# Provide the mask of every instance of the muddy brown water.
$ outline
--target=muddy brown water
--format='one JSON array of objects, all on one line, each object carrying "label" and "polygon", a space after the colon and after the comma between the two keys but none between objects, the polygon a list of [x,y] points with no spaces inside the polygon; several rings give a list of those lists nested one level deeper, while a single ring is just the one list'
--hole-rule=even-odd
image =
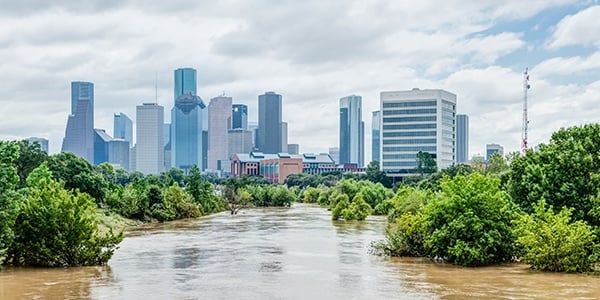
[{"label": "muddy brown water", "polygon": [[107,266],[57,269],[8,268],[0,272],[0,299],[600,299],[600,278],[582,275],[533,272],[526,265],[516,264],[478,268],[465,268],[436,264],[425,259],[380,257],[367,254],[370,242],[382,239],[386,222],[384,217],[371,217],[365,222],[332,222],[328,211],[318,207],[300,204],[288,209],[275,208],[244,210],[237,216],[222,213],[199,219],[138,227],[129,233]]}]

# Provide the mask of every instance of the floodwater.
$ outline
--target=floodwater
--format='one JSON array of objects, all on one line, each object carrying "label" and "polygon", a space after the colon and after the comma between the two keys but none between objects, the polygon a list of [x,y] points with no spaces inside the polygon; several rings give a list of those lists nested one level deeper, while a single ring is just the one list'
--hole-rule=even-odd
[{"label": "floodwater", "polygon": [[332,222],[328,211],[314,206],[298,204],[289,209],[275,208],[243,210],[235,216],[224,213],[199,219],[138,227],[129,233],[107,266],[57,269],[7,268],[0,272],[0,299],[467,299],[600,299],[600,278],[582,275],[546,273],[530,271],[526,265],[516,264],[478,268],[466,268],[436,264],[425,259],[380,257],[367,254],[371,241],[382,239],[386,220],[382,217],[371,217],[365,222]]}]

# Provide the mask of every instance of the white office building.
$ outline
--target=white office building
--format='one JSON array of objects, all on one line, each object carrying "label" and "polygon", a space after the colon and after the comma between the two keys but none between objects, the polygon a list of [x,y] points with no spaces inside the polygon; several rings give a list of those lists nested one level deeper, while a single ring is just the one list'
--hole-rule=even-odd
[{"label": "white office building", "polygon": [[399,91],[381,92],[380,97],[381,124],[380,153],[381,169],[390,176],[400,177],[417,174],[417,155],[420,151],[430,153],[436,161],[437,169],[443,169],[455,163],[456,147],[456,95],[446,91],[438,89],[426,90],[415,89],[407,91]]},{"label": "white office building", "polygon": [[164,107],[154,103],[145,103],[136,107],[136,144],[135,149],[136,153],[135,158],[135,170],[139,171],[145,174],[158,174],[164,170],[164,134],[163,130],[164,120]]}]

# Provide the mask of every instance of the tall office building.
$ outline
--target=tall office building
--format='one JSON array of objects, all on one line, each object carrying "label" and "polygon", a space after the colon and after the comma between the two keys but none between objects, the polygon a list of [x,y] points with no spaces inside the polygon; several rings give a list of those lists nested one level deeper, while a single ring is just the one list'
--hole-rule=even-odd
[{"label": "tall office building", "polygon": [[364,166],[364,123],[362,120],[362,96],[352,95],[340,99],[340,131],[339,148],[340,153],[339,162],[340,164],[349,163],[355,163],[359,166]]},{"label": "tall office building", "polygon": [[197,95],[197,73],[195,69],[191,68],[179,68],[174,71],[174,100],[175,100],[184,94],[188,93],[192,95]]},{"label": "tall office building", "polygon": [[281,131],[282,135],[281,139],[282,141],[281,152],[287,152],[288,140],[288,123],[286,122],[282,122],[281,125]]},{"label": "tall office building", "polygon": [[504,149],[501,145],[497,144],[486,144],[486,161],[489,161],[491,157],[494,153],[497,153],[501,155],[502,156],[504,156]]},{"label": "tall office building", "polygon": [[49,152],[49,140],[44,138],[32,137],[31,137],[27,139],[27,140],[30,145],[36,143],[38,143],[40,146],[41,150],[42,150],[48,154]]},{"label": "tall office building", "polygon": [[106,132],[104,129],[94,129],[94,159],[93,164],[96,165],[109,161],[109,144],[112,139]]},{"label": "tall office building", "polygon": [[253,149],[252,133],[250,130],[246,130],[241,128],[234,129],[228,130],[228,160],[235,154],[240,153],[250,153]]},{"label": "tall office building", "polygon": [[282,152],[282,96],[273,92],[267,92],[264,94],[259,96],[258,134],[257,139],[258,144],[257,147],[261,152],[269,154],[274,154]]},{"label": "tall office building", "polygon": [[258,138],[257,140],[258,134],[258,122],[248,122],[248,130],[252,132],[252,136],[253,150],[257,150],[258,148]]},{"label": "tall office building", "polygon": [[133,122],[128,116],[121,112],[118,114],[114,114],[114,127],[113,138],[118,139],[123,139],[129,142],[130,146],[133,146]]},{"label": "tall office building", "polygon": [[246,105],[242,104],[233,104],[232,106],[232,110],[231,129],[238,129],[236,128],[248,129],[248,109]]},{"label": "tall office building", "polygon": [[414,89],[409,91],[402,91],[380,92],[380,108],[382,119],[381,133],[382,159],[382,170],[391,176],[396,176],[400,177],[417,173],[417,153],[421,151],[430,153],[436,161],[437,169],[443,169],[455,163],[455,144],[456,128],[455,124],[456,102],[456,95],[446,91],[438,89],[426,90]]},{"label": "tall office building", "polygon": [[202,99],[196,95],[196,70],[188,68],[174,70],[175,100],[175,104],[171,111],[170,142],[170,154],[171,152],[170,166],[186,171],[196,164],[202,171],[206,168],[207,146],[208,113],[207,108]]},{"label": "tall office building", "polygon": [[228,152],[228,131],[232,116],[232,97],[219,96],[211,99],[208,108],[208,169],[215,171],[216,170],[221,170],[220,161],[226,161],[230,159]]},{"label": "tall office building", "polygon": [[463,163],[468,162],[469,144],[469,119],[467,115],[463,114],[457,114],[456,117],[456,163]]},{"label": "tall office building", "polygon": [[163,131],[164,119],[164,107],[155,103],[144,103],[136,107],[136,141],[134,162],[136,170],[146,174],[158,174],[164,170],[164,135]]},{"label": "tall office building", "polygon": [[65,133],[65,137],[62,145],[61,152],[71,152],[76,155],[85,159],[90,163],[94,162],[94,109],[94,92],[93,83],[87,82],[71,82],[71,113],[68,118]]},{"label": "tall office building", "polygon": [[117,139],[113,138],[108,145],[108,162],[116,167],[120,167],[128,171],[129,171],[130,157],[130,144],[128,140],[122,139]]},{"label": "tall office building", "polygon": [[372,155],[372,161],[381,161],[380,154],[380,119],[381,119],[380,115],[380,111],[373,111],[372,114],[372,145],[371,149]]}]

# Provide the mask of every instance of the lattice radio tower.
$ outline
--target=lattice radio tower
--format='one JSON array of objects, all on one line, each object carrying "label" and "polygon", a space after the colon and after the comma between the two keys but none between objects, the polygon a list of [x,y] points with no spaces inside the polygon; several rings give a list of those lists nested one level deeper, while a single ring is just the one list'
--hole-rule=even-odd
[{"label": "lattice radio tower", "polygon": [[528,145],[528,124],[529,122],[527,112],[528,105],[527,104],[528,89],[530,89],[528,68],[525,69],[523,80],[523,113],[522,136],[522,151],[524,155],[527,151]]}]

